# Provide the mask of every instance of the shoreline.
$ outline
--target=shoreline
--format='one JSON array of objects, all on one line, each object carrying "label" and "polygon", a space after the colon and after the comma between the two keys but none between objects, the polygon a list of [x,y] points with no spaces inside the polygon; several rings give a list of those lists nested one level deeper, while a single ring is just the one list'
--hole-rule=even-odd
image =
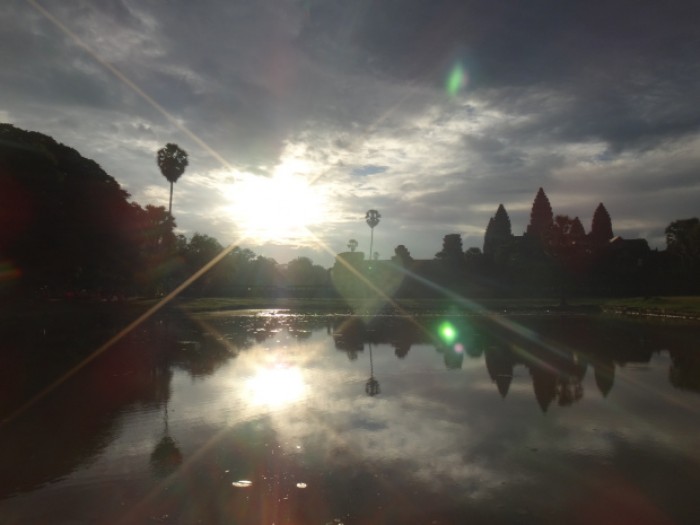
[{"label": "shoreline", "polygon": [[[177,298],[162,307],[158,313],[179,312],[192,315],[234,313],[244,315],[262,311],[276,310],[297,315],[529,315],[588,315],[619,316],[639,318],[700,321],[700,296],[681,296],[677,297],[633,298],[597,298],[571,299],[567,305],[562,306],[557,299],[527,299],[515,298],[471,300],[413,299],[400,299],[393,303],[373,300],[355,300],[349,303],[341,299],[245,298]],[[119,302],[43,301],[21,304],[15,304],[10,308],[3,308],[0,317],[0,332],[15,331],[22,325],[30,325],[35,322],[53,325],[64,323],[93,326],[99,320],[97,324],[128,323],[138,317],[158,303],[158,299],[130,299]]]}]

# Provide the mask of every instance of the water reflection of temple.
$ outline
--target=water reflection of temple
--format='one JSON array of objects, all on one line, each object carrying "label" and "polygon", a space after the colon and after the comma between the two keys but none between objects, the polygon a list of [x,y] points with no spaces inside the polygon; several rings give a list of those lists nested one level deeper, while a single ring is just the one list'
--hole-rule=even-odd
[{"label": "water reflection of temple", "polygon": [[531,377],[535,397],[541,409],[545,412],[555,399],[560,406],[568,406],[581,399],[583,395],[582,381],[586,373],[587,363],[580,355],[574,352],[553,352],[547,349],[533,349],[516,351],[504,346],[491,346],[485,350],[485,362],[488,373],[491,379],[496,385],[501,396],[505,398],[513,378],[515,365],[521,365],[528,369]]},{"label": "water reflection of temple", "polygon": [[[66,476],[99,455],[119,433],[121,419],[133,408],[164,414],[163,431],[151,444],[153,468],[166,473],[184,459],[176,440],[179,428],[168,428],[167,409],[174,373],[185,373],[196,379],[216,372],[222,364],[257,344],[279,336],[280,330],[301,341],[314,332],[331,336],[337,350],[354,356],[371,348],[375,357],[392,348],[397,359],[414,359],[418,344],[434,348],[445,367],[456,370],[449,380],[459,381],[459,368],[483,357],[487,375],[493,383],[492,395],[506,398],[514,393],[513,381],[523,381],[543,412],[558,406],[574,405],[586,395],[610,396],[620,376],[619,368],[634,363],[646,363],[661,349],[670,357],[668,380],[673,387],[690,392],[700,392],[700,354],[697,350],[697,327],[668,325],[663,327],[617,321],[611,327],[601,318],[555,318],[516,320],[509,323],[463,317],[451,320],[457,334],[453,344],[447,345],[435,335],[442,317],[411,318],[389,317],[381,318],[248,317],[224,318],[195,323],[159,317],[144,325],[92,363],[83,374],[76,376],[0,430],[0,450],[8,452],[3,456],[2,468],[13,475],[0,476],[0,499]],[[391,376],[380,368],[379,377],[389,391]],[[6,395],[3,401],[11,408],[22,402]],[[584,393],[584,381],[588,372],[588,383],[594,391]],[[370,379],[374,378],[374,362],[370,360]],[[367,394],[380,390],[370,383]]]},{"label": "water reflection of temple", "polygon": [[[631,363],[648,363],[654,352],[668,347],[672,360],[669,376],[673,385],[679,388],[700,391],[700,361],[693,353],[673,349],[673,337],[660,339],[657,329],[647,329],[642,325],[615,324],[615,329],[599,319],[587,317],[552,317],[503,322],[484,318],[468,318],[464,317],[449,319],[459,336],[453,343],[447,344],[438,337],[438,326],[443,318],[373,318],[351,317],[334,319],[328,331],[333,337],[336,349],[346,353],[349,359],[356,359],[359,352],[363,352],[366,343],[392,346],[397,358],[406,359],[413,345],[432,345],[441,356],[446,369],[461,369],[464,359],[478,359],[483,356],[488,375],[501,397],[506,398],[519,368],[525,370],[531,381],[533,394],[540,408],[545,412],[554,404],[564,407],[575,404],[584,397],[584,380],[589,366],[592,370],[595,387],[603,398],[609,395],[615,383],[616,369]],[[687,334],[680,334],[676,341],[682,346],[687,344]]]},{"label": "water reflection of temple", "polygon": [[493,346],[486,349],[485,354],[485,364],[491,380],[495,383],[500,394],[504,398],[506,397],[513,378],[513,371],[515,363],[510,353],[502,348]]},{"label": "water reflection of temple", "polygon": [[602,397],[607,397],[614,386],[616,368],[632,363],[649,363],[655,349],[664,347],[649,334],[634,330],[612,330],[595,319],[577,318],[541,319],[531,321],[527,329],[512,331],[502,326],[483,335],[490,343],[485,350],[485,362],[488,373],[502,397],[506,398],[517,367],[524,367],[531,377],[533,392],[540,408],[546,412],[553,402],[560,406],[570,406],[584,397],[584,379],[589,367],[593,368],[595,385]]}]

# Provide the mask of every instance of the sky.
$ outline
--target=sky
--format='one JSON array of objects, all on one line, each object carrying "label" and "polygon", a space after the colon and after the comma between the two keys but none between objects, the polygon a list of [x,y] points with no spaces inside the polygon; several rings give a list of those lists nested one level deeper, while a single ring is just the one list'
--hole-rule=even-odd
[{"label": "sky", "polygon": [[516,236],[524,232],[537,188],[545,189],[555,213],[579,217],[588,232],[595,207],[602,201],[611,215],[616,236],[647,239],[652,248],[664,248],[664,229],[671,221],[700,215],[700,59],[700,4],[692,1],[396,0],[42,0],[5,0],[0,6],[0,93],[0,121],[47,134],[99,163],[139,204],[168,205],[169,186],[155,163],[156,151],[172,141],[188,152],[189,166],[174,188],[173,212],[181,234],[205,233],[225,244],[236,243],[283,263],[302,255],[327,268],[353,237],[368,254],[371,236],[364,212],[375,208],[383,216],[374,231],[374,249],[382,260],[393,256],[396,245],[404,244],[414,258],[433,258],[447,233],[461,233],[464,247],[482,246],[485,227],[501,202],[506,206]]}]

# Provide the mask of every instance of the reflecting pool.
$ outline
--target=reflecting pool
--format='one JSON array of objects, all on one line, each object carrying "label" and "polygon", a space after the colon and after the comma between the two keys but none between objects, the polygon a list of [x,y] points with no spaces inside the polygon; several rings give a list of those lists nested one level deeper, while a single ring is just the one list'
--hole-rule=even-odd
[{"label": "reflecting pool", "polygon": [[276,311],[199,315],[165,314],[143,325],[56,388],[17,412],[28,396],[19,379],[2,389],[5,415],[16,414],[0,426],[0,524],[31,523],[318,524],[587,523],[700,523],[697,494],[700,489],[700,324],[674,322],[645,322],[596,316],[440,317],[388,317],[298,316]]}]

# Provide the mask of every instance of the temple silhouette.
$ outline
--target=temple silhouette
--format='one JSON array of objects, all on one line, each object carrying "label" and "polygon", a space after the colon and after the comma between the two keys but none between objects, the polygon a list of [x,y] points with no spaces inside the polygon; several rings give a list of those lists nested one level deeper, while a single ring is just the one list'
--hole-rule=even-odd
[{"label": "temple silhouette", "polygon": [[443,236],[442,248],[433,259],[414,259],[405,245],[398,245],[391,260],[366,259],[363,252],[355,251],[356,244],[350,245],[351,251],[338,254],[331,275],[335,287],[344,297],[444,297],[450,293],[471,297],[510,296],[561,296],[563,303],[568,295],[615,295],[660,293],[667,284],[662,277],[669,267],[667,253],[651,250],[646,239],[626,239],[614,234],[611,216],[602,201],[594,210],[588,233],[579,217],[555,214],[543,188],[539,188],[533,202],[529,222],[521,235],[514,234],[510,218],[504,204],[500,204],[486,226],[482,249],[477,247],[463,248],[460,233],[450,233]]}]

